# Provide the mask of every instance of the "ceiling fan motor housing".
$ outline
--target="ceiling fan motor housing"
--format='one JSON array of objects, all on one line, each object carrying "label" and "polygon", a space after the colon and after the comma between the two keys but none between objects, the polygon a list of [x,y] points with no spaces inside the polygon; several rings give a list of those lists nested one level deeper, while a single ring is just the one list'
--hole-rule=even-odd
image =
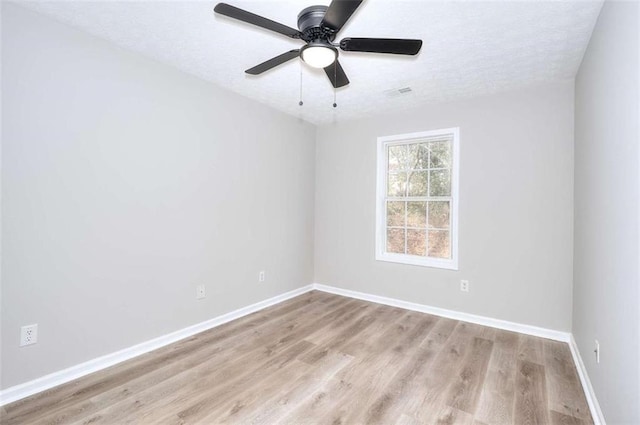
[{"label": "ceiling fan motor housing", "polygon": [[298,28],[303,34],[303,38],[306,42],[317,41],[332,41],[335,37],[335,32],[327,28],[320,26],[328,9],[328,6],[319,5],[304,8],[298,15]]}]

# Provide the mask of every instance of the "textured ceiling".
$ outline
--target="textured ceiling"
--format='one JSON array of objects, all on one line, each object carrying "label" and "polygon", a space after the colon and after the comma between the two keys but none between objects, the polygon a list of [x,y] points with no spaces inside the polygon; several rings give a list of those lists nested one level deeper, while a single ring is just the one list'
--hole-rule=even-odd
[{"label": "textured ceiling", "polygon": [[[552,81],[569,79],[575,76],[602,4],[598,1],[522,1],[477,2],[366,0],[336,38],[350,37],[417,38],[424,40],[422,51],[415,57],[348,52],[341,52],[340,60],[351,82],[349,86],[337,90],[338,109],[332,107],[334,92],[323,71],[310,68],[298,60],[293,60],[260,76],[245,75],[244,70],[293,48],[300,48],[301,42],[212,13],[216,2],[154,1],[119,2],[105,1],[17,2],[24,6],[197,76],[312,123],[321,124],[396,111],[431,103],[487,94]],[[231,4],[295,28],[299,11],[312,4],[329,4],[329,0],[263,1],[224,0]],[[411,93],[393,96],[388,92],[410,86]],[[304,106],[298,106],[301,76]]]}]

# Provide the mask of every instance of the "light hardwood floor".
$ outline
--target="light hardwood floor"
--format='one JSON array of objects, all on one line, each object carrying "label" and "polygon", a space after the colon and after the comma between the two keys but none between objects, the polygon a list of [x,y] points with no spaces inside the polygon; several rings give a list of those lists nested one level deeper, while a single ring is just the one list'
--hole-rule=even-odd
[{"label": "light hardwood floor", "polygon": [[2,410],[2,424],[223,424],[462,424],[593,424],[567,344],[314,291],[123,363],[6,406]]}]

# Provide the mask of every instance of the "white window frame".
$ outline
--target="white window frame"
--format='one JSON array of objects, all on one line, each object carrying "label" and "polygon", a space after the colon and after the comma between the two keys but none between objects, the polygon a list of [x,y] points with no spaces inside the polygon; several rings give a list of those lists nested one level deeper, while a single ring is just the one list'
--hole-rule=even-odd
[{"label": "white window frame", "polygon": [[[459,148],[459,127],[429,131],[378,137],[377,142],[376,227],[376,260],[413,265],[446,269],[458,270],[458,220],[459,198],[459,165],[460,161]],[[386,233],[387,219],[386,215],[387,173],[387,146],[397,144],[416,143],[430,139],[436,139],[444,137],[452,137],[451,196],[450,216],[451,254],[451,259],[443,259],[406,254],[390,253],[386,252]]]}]

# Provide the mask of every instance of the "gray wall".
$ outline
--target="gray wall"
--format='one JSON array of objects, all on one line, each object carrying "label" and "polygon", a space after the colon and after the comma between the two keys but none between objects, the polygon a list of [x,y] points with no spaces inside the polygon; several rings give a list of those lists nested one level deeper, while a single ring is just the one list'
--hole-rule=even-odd
[{"label": "gray wall", "polygon": [[[2,25],[3,120],[2,195],[2,389],[121,349],[310,283],[313,277],[314,127],[248,100],[23,9],[3,2]],[[20,325],[39,323],[39,343],[30,347],[18,348]],[[207,284],[207,298],[196,302],[195,285]],[[268,281],[258,285],[257,272],[266,269]]]},{"label": "gray wall", "polygon": [[[640,424],[640,385],[639,240],[639,151],[640,137],[638,125],[639,112],[639,6],[637,2],[605,2],[576,80],[575,91],[575,246],[573,312],[573,332],[604,415],[609,424]],[[599,340],[601,348],[601,362],[597,365],[593,352],[595,339]]]},{"label": "gray wall", "polygon": [[[316,217],[315,282],[419,303],[564,331],[571,330],[573,166],[573,81],[568,81],[527,90],[422,108],[397,115],[380,117],[319,128],[316,143]],[[459,272],[375,261],[375,242],[376,137],[444,128],[460,127],[460,161]],[[459,279],[470,279],[470,293],[462,293],[459,289]]]}]

